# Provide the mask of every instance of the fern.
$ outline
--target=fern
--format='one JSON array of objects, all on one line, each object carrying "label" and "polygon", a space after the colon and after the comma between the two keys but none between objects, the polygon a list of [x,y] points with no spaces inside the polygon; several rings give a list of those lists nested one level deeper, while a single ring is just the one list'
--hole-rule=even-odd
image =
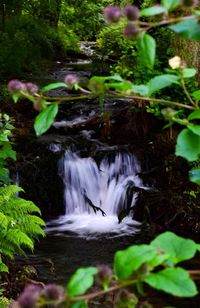
[{"label": "fern", "polygon": [[24,254],[26,248],[33,250],[34,246],[34,239],[38,238],[39,235],[44,236],[44,232],[42,228],[45,224],[43,220],[34,214],[41,214],[39,208],[32,202],[16,196],[16,193],[24,190],[14,185],[6,185],[0,188],[0,273],[8,270],[7,266],[2,262],[2,257],[8,257],[13,260],[15,253]]}]

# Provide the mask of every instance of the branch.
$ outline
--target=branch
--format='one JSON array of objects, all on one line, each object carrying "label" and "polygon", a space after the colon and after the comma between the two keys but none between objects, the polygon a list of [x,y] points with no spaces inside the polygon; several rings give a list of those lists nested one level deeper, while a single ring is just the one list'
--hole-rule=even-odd
[{"label": "branch", "polygon": [[160,103],[169,104],[179,107],[192,110],[196,109],[194,107],[190,105],[184,104],[178,102],[162,99],[152,98],[139,96],[133,95],[129,95],[119,94],[117,93],[112,96],[116,97],[120,97],[132,99],[139,100],[147,101],[151,102],[155,102]]}]

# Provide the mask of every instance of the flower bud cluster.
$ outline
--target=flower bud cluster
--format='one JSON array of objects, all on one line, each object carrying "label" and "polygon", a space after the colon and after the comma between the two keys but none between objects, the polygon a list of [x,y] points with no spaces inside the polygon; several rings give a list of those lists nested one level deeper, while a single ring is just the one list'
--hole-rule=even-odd
[{"label": "flower bud cluster", "polygon": [[72,74],[67,74],[64,79],[64,81],[68,88],[71,89],[76,85],[78,84],[79,80],[80,79],[76,76],[78,75]]},{"label": "flower bud cluster", "polygon": [[35,84],[30,82],[25,83],[20,81],[16,79],[17,80],[10,80],[8,84],[8,89],[11,94],[22,93],[30,95],[33,95],[39,91],[39,87]]},{"label": "flower bud cluster", "polygon": [[119,21],[121,17],[125,17],[126,18],[128,22],[123,31],[124,36],[128,38],[129,39],[135,38],[139,32],[140,30],[138,26],[137,25],[137,21],[139,18],[139,14],[140,12],[137,6],[133,5],[127,5],[126,7],[122,9],[118,6],[107,6],[104,11],[104,15],[105,19],[108,23],[115,23]]},{"label": "flower bud cluster", "polygon": [[26,287],[19,297],[16,303],[17,303],[17,307],[22,308],[33,308],[38,307],[40,302],[49,304],[54,305],[51,307],[55,307],[60,303],[62,303],[65,299],[66,296],[63,287],[55,285],[56,284],[49,284],[44,287],[43,287],[39,285],[31,284]]}]

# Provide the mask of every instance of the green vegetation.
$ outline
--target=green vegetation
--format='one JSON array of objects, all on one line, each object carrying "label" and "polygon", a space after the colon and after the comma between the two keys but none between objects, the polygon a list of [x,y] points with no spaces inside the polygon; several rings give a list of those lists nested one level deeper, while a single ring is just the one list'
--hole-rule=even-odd
[{"label": "green vegetation", "polygon": [[[46,307],[51,304],[55,307],[87,307],[91,300],[109,293],[115,293],[115,307],[128,307],[132,308],[136,307],[139,301],[138,297],[144,296],[145,284],[156,289],[160,290],[177,297],[194,297],[197,293],[197,289],[195,284],[192,279],[192,272],[186,270],[179,265],[180,262],[188,260],[192,258],[200,248],[194,241],[177,236],[170,232],[165,232],[154,239],[150,244],[134,245],[124,250],[116,252],[114,259],[113,269],[101,264],[97,267],[79,268],[72,276],[66,286],[66,291],[61,287],[54,285],[48,285],[43,289],[36,289],[33,294],[34,286],[28,286],[21,295],[17,301],[22,308],[31,298],[32,307]],[[94,284],[99,290],[89,293],[88,292]]]},{"label": "green vegetation", "polygon": [[[176,141],[175,155],[183,158],[195,165],[189,173],[190,182],[200,185],[200,170],[199,166],[200,150],[200,92],[195,77],[199,73],[197,69],[189,66],[177,55],[173,54],[168,37],[173,33],[186,39],[200,41],[199,12],[196,1],[178,0],[162,0],[160,6],[154,5],[154,1],[139,1],[139,7],[130,5],[123,9],[117,5],[126,5],[128,1],[101,1],[96,4],[92,1],[73,1],[67,2],[58,0],[46,1],[28,1],[18,0],[17,7],[12,0],[2,4],[0,34],[0,71],[6,75],[14,75],[37,69],[45,59],[53,59],[66,52],[78,51],[79,40],[93,40],[97,38],[97,42],[104,56],[116,61],[110,76],[94,76],[89,80],[88,85],[83,87],[76,76],[70,74],[66,76],[64,81],[50,84],[40,89],[37,85],[14,79],[8,83],[8,89],[15,103],[24,99],[31,102],[34,109],[39,112],[33,125],[37,136],[44,134],[51,126],[58,113],[60,104],[67,101],[98,97],[102,108],[106,97],[130,98],[143,104],[148,112],[158,113],[167,122],[165,129],[177,123],[181,128]],[[78,269],[68,282],[66,293],[61,287],[49,285],[41,287],[29,285],[17,300],[21,308],[26,307],[27,298],[32,299],[32,307],[45,307],[53,305],[55,307],[87,307],[88,302],[94,298],[113,292],[117,292],[116,307],[136,307],[145,284],[178,297],[194,297],[197,293],[197,288],[192,279],[193,272],[186,270],[176,264],[193,258],[200,249],[198,244],[191,240],[181,238],[170,232],[166,232],[155,238],[150,244],[135,245],[115,254],[113,270],[104,266]],[[10,179],[6,160],[17,158],[11,141],[13,126],[8,114],[1,114],[0,119],[0,251],[0,273],[9,271],[7,259],[13,259],[15,254],[24,254],[26,248],[34,249],[34,238],[45,234],[41,228],[44,224],[42,219],[34,214],[40,214],[38,207],[31,202],[16,196],[23,189],[9,184]],[[78,91],[77,96],[55,97],[49,95],[49,91],[59,88]],[[95,283],[100,287],[100,291],[85,294]],[[107,7],[104,11],[107,26],[103,20],[103,8],[107,5],[116,5]],[[193,190],[188,193],[195,199],[197,194]],[[0,296],[0,303],[6,299]],[[160,41],[157,45],[156,36]],[[132,293],[128,287],[133,287]]]}]

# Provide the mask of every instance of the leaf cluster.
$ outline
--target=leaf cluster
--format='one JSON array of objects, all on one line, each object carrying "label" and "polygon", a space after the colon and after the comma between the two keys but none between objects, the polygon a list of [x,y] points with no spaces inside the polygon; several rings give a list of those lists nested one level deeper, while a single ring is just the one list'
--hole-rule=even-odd
[{"label": "leaf cluster", "polygon": [[17,193],[22,192],[22,188],[18,187],[14,185],[6,185],[0,188],[0,272],[7,272],[8,268],[4,262],[4,258],[7,257],[13,260],[15,253],[25,254],[25,247],[33,250],[34,246],[34,239],[38,238],[38,236],[44,236],[44,232],[42,227],[46,223],[37,215],[40,215],[40,211],[38,207],[32,202],[24,199],[17,196]]}]

